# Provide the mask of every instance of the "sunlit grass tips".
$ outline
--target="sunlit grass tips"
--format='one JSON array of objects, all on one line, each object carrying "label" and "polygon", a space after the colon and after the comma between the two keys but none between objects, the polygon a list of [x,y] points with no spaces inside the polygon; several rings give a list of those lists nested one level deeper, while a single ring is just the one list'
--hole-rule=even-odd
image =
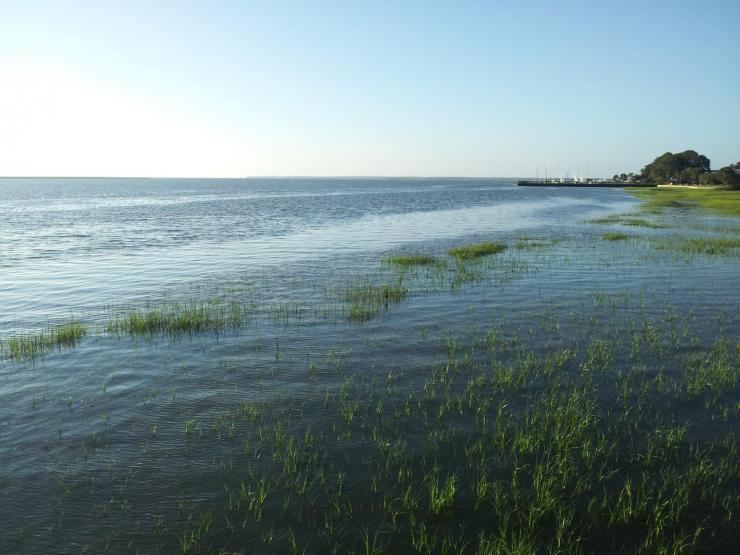
[{"label": "sunlit grass tips", "polygon": [[504,243],[496,242],[483,242],[474,244],[452,248],[448,252],[449,255],[462,260],[470,260],[503,252],[507,247]]}]

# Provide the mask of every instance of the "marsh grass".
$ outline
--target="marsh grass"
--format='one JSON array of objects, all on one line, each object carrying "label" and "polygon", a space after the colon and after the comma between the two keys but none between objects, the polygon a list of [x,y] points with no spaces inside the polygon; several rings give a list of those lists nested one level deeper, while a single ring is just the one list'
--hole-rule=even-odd
[{"label": "marsh grass", "polygon": [[[740,372],[740,365],[737,360],[733,365],[731,355],[730,344],[725,338],[717,340],[708,354],[691,353],[687,356],[685,366],[685,385],[687,393],[692,396],[700,396],[704,394],[719,396],[734,389],[737,385]],[[740,343],[736,343],[736,350],[740,348]]]},{"label": "marsh grass", "polygon": [[[222,494],[224,507],[197,511],[182,525],[193,551],[217,551],[219,547],[246,541],[269,552],[480,553],[732,553],[736,545],[737,483],[740,467],[735,434],[727,428],[704,441],[693,434],[696,417],[684,413],[689,409],[720,414],[719,405],[737,397],[737,346],[722,337],[709,348],[680,349],[680,339],[671,337],[676,321],[668,312],[661,320],[634,321],[625,326],[625,338],[635,332],[644,347],[631,354],[633,344],[618,335],[585,337],[544,353],[514,339],[505,327],[443,338],[446,360],[411,376],[391,375],[377,381],[377,370],[341,371],[341,379],[327,396],[318,417],[305,405],[263,409],[246,425],[243,408],[214,419],[220,430],[234,430],[224,440],[249,461],[265,459],[244,477],[241,469],[234,472],[236,483]],[[644,371],[643,365],[658,353],[678,387],[665,390],[663,376]],[[213,526],[203,532],[200,524],[213,509]],[[190,423],[191,435],[198,437],[198,425]],[[197,440],[207,446],[209,436]]]},{"label": "marsh grass", "polygon": [[471,268],[469,264],[458,264],[454,270],[452,279],[450,285],[451,290],[455,291],[459,291],[463,286],[483,281],[487,274],[475,265]]},{"label": "marsh grass", "polygon": [[436,257],[420,254],[400,254],[385,258],[384,262],[393,266],[405,268],[406,267],[438,265],[440,262]]},{"label": "marsh grass", "polygon": [[525,236],[518,239],[514,246],[518,250],[545,248],[550,247],[560,242],[562,239],[545,239],[531,238]]},{"label": "marsh grass", "polygon": [[[346,327],[375,351],[334,344],[323,353],[298,354],[291,340],[305,341],[305,334],[275,336],[275,360],[281,360],[281,374],[251,378],[248,372],[219,375],[210,359],[184,379],[198,387],[195,374],[209,374],[206,383],[217,381],[225,394],[218,405],[205,398],[179,413],[177,425],[134,426],[125,431],[124,445],[143,445],[135,476],[111,456],[96,467],[96,441],[82,443],[83,457],[71,485],[54,475],[59,513],[100,507],[101,527],[131,552],[230,553],[234,551],[280,553],[459,553],[463,554],[616,553],[735,553],[738,541],[740,459],[737,446],[739,347],[731,314],[723,335],[708,341],[688,337],[688,316],[647,304],[642,296],[625,291],[624,295],[595,293],[584,304],[538,312],[513,322],[506,318],[432,334],[410,352],[401,334],[399,343],[370,340],[360,327]],[[243,325],[254,313],[252,305],[215,298],[110,311],[109,333],[143,335],[213,332]],[[393,271],[357,280],[341,290],[328,290],[351,322],[364,322],[381,315],[415,291],[416,277]],[[495,271],[517,271],[508,261],[530,253],[513,253],[502,260],[478,261],[484,254],[458,257],[442,286],[487,279]],[[305,312],[299,302],[272,300],[260,323],[273,327],[297,322]],[[150,480],[164,476],[145,469],[161,468],[165,452],[174,477],[147,496]],[[53,533],[76,537],[80,521],[60,518]],[[83,547],[86,552],[105,552],[110,537],[99,537]],[[142,532],[153,511],[158,512],[151,537]],[[117,428],[110,427],[105,440],[113,443]],[[75,333],[56,335],[73,344]],[[254,365],[271,364],[264,355]],[[160,506],[162,491],[171,498]],[[418,351],[430,355],[419,363]],[[306,363],[311,376],[303,381]]]},{"label": "marsh grass", "polygon": [[26,359],[34,359],[45,353],[55,349],[68,348],[73,348],[83,336],[87,334],[87,326],[79,321],[74,321],[51,326],[44,331],[11,337],[4,342],[3,350],[8,358],[14,361],[20,361]]},{"label": "marsh grass", "polygon": [[376,317],[388,310],[390,305],[400,302],[405,299],[409,291],[404,285],[400,277],[398,280],[380,285],[376,285],[368,282],[360,282],[346,289],[343,296],[346,303],[346,316],[349,321],[356,322],[364,322]]},{"label": "marsh grass", "polygon": [[[668,310],[655,317],[644,314],[636,298],[595,293],[584,313],[534,312],[518,330],[505,321],[430,338],[424,344],[436,355],[423,364],[400,370],[406,359],[378,359],[334,346],[317,360],[322,367],[312,382],[302,382],[297,374],[289,375],[301,391],[267,399],[261,388],[225,386],[232,403],[183,413],[170,435],[162,421],[147,441],[166,443],[168,456],[202,469],[176,507],[165,508],[153,527],[160,552],[208,553],[231,552],[237,544],[249,552],[362,553],[732,553],[735,546],[740,468],[732,409],[738,395],[738,344],[723,336],[707,346],[697,341],[688,350],[680,316]],[[133,311],[141,320],[137,335],[222,329],[228,323],[228,302],[188,302]],[[353,322],[374,318],[407,297],[409,284],[405,275],[383,281],[376,276],[354,282],[339,294]],[[149,482],[127,477],[85,488],[84,501],[98,497],[103,517],[115,498],[124,522],[139,527],[128,514],[151,510],[142,491]],[[295,320],[293,304],[285,303],[264,318],[269,326]],[[594,324],[593,315],[613,314],[616,301],[629,313],[605,327]],[[99,449],[95,440],[83,442],[82,464],[95,465]],[[576,338],[559,334],[560,318],[568,319],[580,332]],[[282,364],[290,372],[290,343],[285,339]],[[469,265],[484,273],[486,263],[459,261],[458,271]],[[130,548],[143,551],[152,545],[141,535]],[[533,327],[546,332],[539,342],[526,340]],[[141,508],[127,505],[126,489],[135,493]],[[716,419],[709,437],[695,433]],[[135,322],[127,311],[112,322]],[[659,361],[661,372],[648,371]],[[119,333],[134,333],[122,324]]]},{"label": "marsh grass", "polygon": [[207,332],[221,332],[228,328],[238,329],[251,318],[253,306],[235,301],[221,302],[211,302],[200,300],[187,300],[179,303],[160,303],[142,308],[112,309],[106,328],[107,332],[113,334],[127,334],[133,336],[150,336],[162,334],[171,336]]},{"label": "marsh grass", "polygon": [[701,224],[697,223],[695,224],[691,224],[687,227],[694,230],[715,233],[736,234],[740,234],[740,227],[736,226],[726,225],[721,225]]},{"label": "marsh grass", "polygon": [[428,479],[429,510],[432,515],[436,516],[440,516],[451,510],[453,506],[456,489],[457,479],[454,474],[449,475],[443,480],[439,475],[439,469],[435,467]]},{"label": "marsh grass", "polygon": [[653,228],[654,229],[668,228],[668,225],[647,220],[632,214],[617,214],[598,218],[594,218],[587,220],[587,223],[602,225],[618,224],[635,227]]},{"label": "marsh grass", "polygon": [[448,250],[448,254],[460,260],[472,260],[491,255],[497,254],[503,252],[507,248],[506,244],[499,242],[482,242],[479,243],[463,246],[453,248]]},{"label": "marsh grass", "polygon": [[647,240],[658,249],[693,254],[715,255],[726,256],[736,256],[740,248],[740,238],[718,237],[713,236],[709,237],[677,237],[654,239]]},{"label": "marsh grass", "polygon": [[668,208],[699,208],[729,216],[740,216],[740,191],[711,188],[702,189],[680,188],[631,188],[626,190],[633,195],[645,201],[641,208],[642,210],[653,213],[659,213]]},{"label": "marsh grass", "polygon": [[671,227],[667,225],[649,221],[645,219],[641,218],[633,218],[624,221],[623,224],[628,226],[649,228],[656,229],[662,229]]},{"label": "marsh grass", "polygon": [[619,241],[629,239],[630,235],[620,232],[608,232],[603,235],[603,239],[610,241]]}]

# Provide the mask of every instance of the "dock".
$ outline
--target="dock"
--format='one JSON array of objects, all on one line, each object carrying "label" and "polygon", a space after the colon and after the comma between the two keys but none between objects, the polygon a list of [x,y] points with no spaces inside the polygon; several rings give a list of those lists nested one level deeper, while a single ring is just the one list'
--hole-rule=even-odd
[{"label": "dock", "polygon": [[546,187],[578,187],[589,188],[642,187],[656,187],[652,184],[645,184],[608,180],[589,179],[581,180],[538,179],[531,179],[527,180],[519,180],[517,186]]}]

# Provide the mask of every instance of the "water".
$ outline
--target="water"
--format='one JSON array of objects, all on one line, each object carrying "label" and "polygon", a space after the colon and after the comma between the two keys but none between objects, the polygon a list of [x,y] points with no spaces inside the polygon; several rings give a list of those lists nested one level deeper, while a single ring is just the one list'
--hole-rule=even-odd
[{"label": "water", "polygon": [[168,180],[90,180],[0,180],[0,267],[3,277],[0,293],[1,313],[20,322],[36,322],[148,294],[173,282],[356,253],[378,252],[413,243],[446,240],[477,233],[572,227],[574,214],[584,217],[595,211],[620,211],[635,205],[635,201],[616,191],[593,191],[591,197],[561,190],[518,189],[508,180],[361,179],[341,180],[332,179]]},{"label": "water", "polygon": [[[666,229],[629,228],[629,241],[603,241],[604,227],[583,223],[591,217],[635,211],[640,203],[620,189],[519,188],[507,179],[249,179],[241,180],[53,179],[0,179],[0,339],[43,330],[50,323],[79,318],[91,330],[74,349],[53,350],[34,360],[0,361],[0,502],[5,523],[0,540],[0,552],[169,552],[180,550],[183,534],[195,525],[185,515],[216,515],[206,552],[222,547],[283,552],[291,520],[276,516],[268,522],[283,534],[273,548],[256,540],[256,527],[230,531],[224,520],[225,485],[236,486],[249,470],[270,474],[279,460],[250,451],[254,433],[220,427],[219,418],[246,403],[260,403],[272,422],[284,417],[287,434],[334,433],[336,413],[325,408],[347,388],[375,395],[389,383],[385,410],[400,409],[408,394],[422,392],[427,371],[447,360],[449,353],[493,329],[513,345],[517,342],[542,355],[555,344],[585,349],[594,338],[605,338],[618,344],[614,360],[627,366],[631,329],[648,336],[654,324],[658,343],[675,334],[674,351],[640,359],[656,373],[660,364],[678,373],[674,359],[688,352],[681,342],[708,349],[718,337],[737,338],[740,333],[738,271],[738,256],[703,256],[658,247],[662,239],[701,233],[686,226],[732,226],[732,220],[677,210],[658,217]],[[187,298],[218,304],[229,298],[249,303],[255,311],[243,328],[204,333],[134,338],[107,333],[106,322],[121,311]],[[391,253],[422,252],[445,259],[447,248],[479,240],[505,241],[510,249],[465,273],[450,260],[443,269],[419,269],[400,275],[381,261]],[[399,278],[408,288],[408,297],[364,324],[347,322],[345,291],[359,282],[394,283]],[[362,452],[369,428],[357,439],[326,443],[326,455],[337,468]],[[417,427],[398,425],[411,446],[425,443]],[[542,248],[514,248],[523,237],[553,242]],[[728,424],[717,424],[702,438],[720,437]],[[707,415],[698,407],[685,409],[703,423]],[[298,537],[309,538],[311,526],[305,523]]]}]

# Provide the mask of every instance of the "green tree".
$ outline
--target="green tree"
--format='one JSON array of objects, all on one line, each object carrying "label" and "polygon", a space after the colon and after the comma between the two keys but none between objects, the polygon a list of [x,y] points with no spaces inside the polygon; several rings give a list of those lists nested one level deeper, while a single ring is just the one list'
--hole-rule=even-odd
[{"label": "green tree", "polygon": [[678,177],[683,183],[692,184],[696,184],[700,182],[700,177],[704,172],[697,168],[687,168],[683,170],[679,173]]},{"label": "green tree", "polygon": [[701,175],[710,172],[710,161],[706,156],[698,154],[695,150],[689,150],[675,154],[668,152],[658,157],[651,163],[645,166],[640,174],[641,180],[652,183],[664,183],[674,179],[683,182],[694,183],[699,182]]},{"label": "green tree", "polygon": [[730,187],[734,189],[740,189],[740,175],[733,166],[727,166],[722,168],[713,174],[716,183]]}]

